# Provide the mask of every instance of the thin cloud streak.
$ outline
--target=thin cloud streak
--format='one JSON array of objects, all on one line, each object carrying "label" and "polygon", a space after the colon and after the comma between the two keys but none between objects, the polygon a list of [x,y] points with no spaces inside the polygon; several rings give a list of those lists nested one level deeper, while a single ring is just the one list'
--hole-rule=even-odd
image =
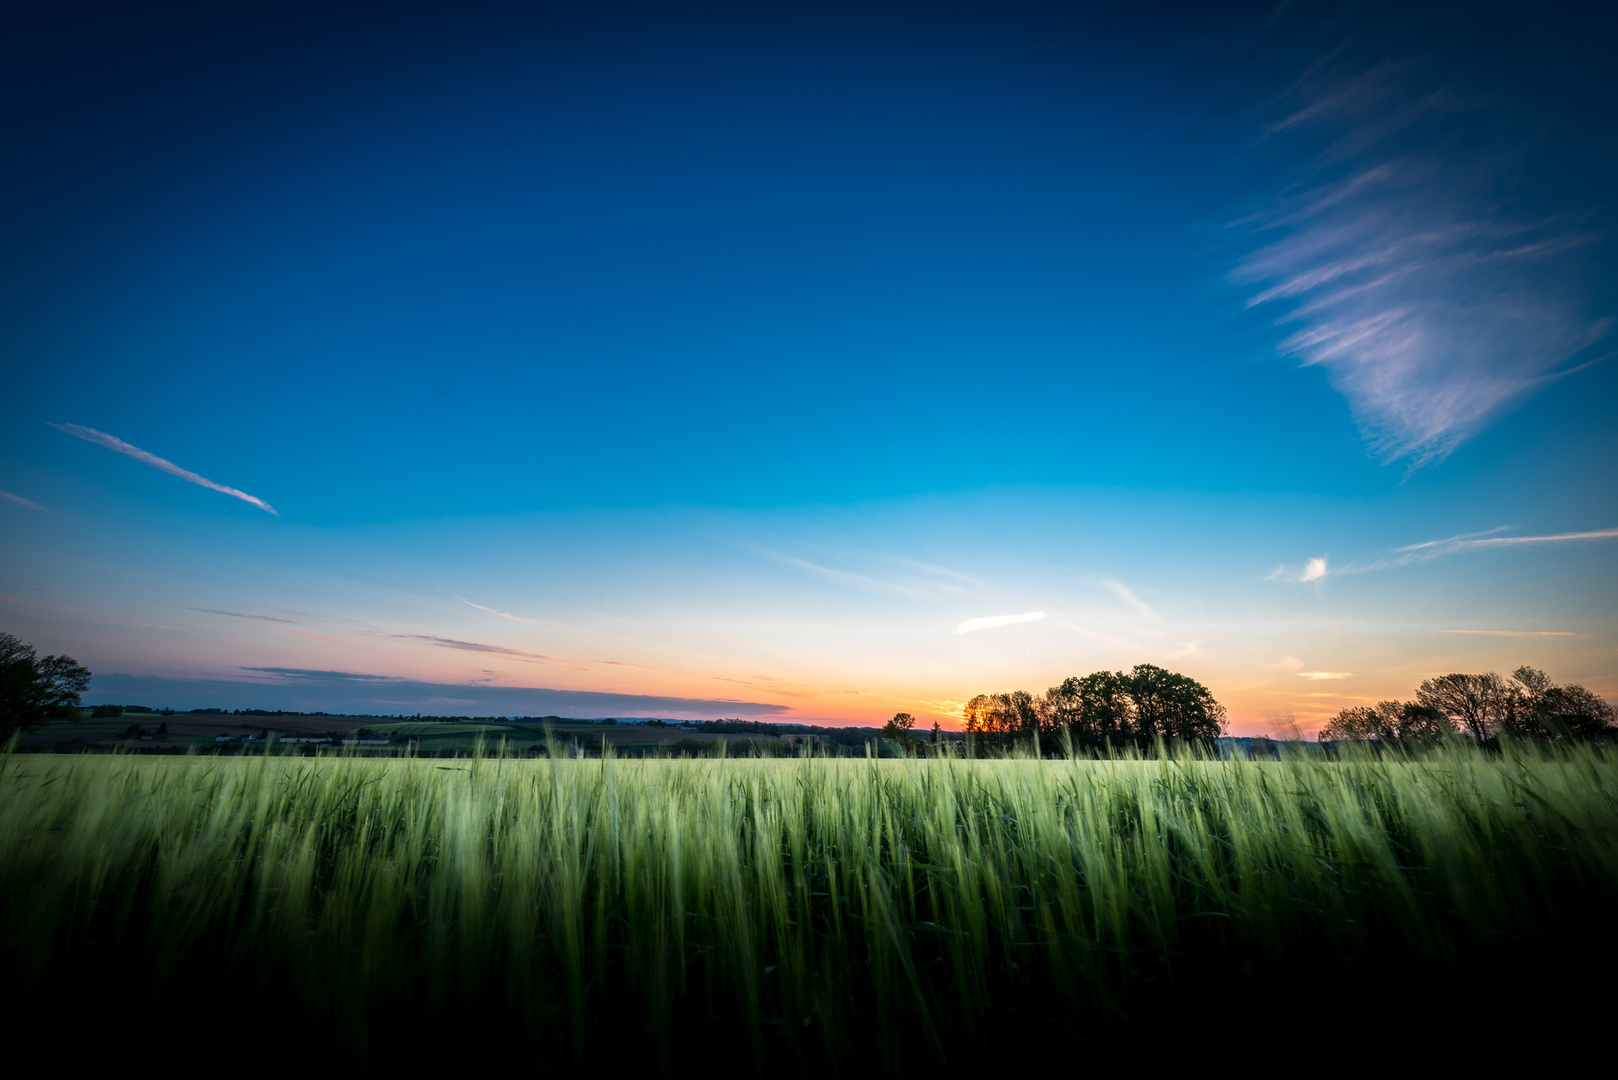
[{"label": "thin cloud streak", "polygon": [[820,565],[780,552],[760,547],[759,550],[778,560],[822,576],[837,583],[875,591],[896,593],[906,595],[916,595],[915,589],[859,574]]},{"label": "thin cloud streak", "polygon": [[[643,670],[679,674],[749,686],[792,697],[804,697],[805,695],[752,681],[696,672],[621,661],[598,659],[575,660],[560,658],[508,647],[450,639],[429,635],[391,634],[394,639],[424,642],[442,648],[486,654],[525,663],[570,665],[581,671],[591,670],[586,665],[595,665],[633,668]],[[780,680],[763,680],[763,682],[777,682]]]},{"label": "thin cloud streak", "polygon": [[241,619],[263,621],[295,625],[295,620],[291,620],[248,613],[241,613],[216,609],[192,608],[187,610],[226,616]]},{"label": "thin cloud streak", "polygon": [[1471,533],[1395,548],[1393,557],[1380,559],[1367,564],[1342,567],[1337,573],[1354,573],[1401,567],[1454,555],[1499,548],[1618,539],[1618,528],[1600,530],[1529,536],[1499,536],[1486,533]]},{"label": "thin cloud streak", "polygon": [[1468,635],[1497,636],[1517,638],[1550,637],[1577,636],[1572,632],[1500,630],[1444,629],[1434,631],[1435,633]]},{"label": "thin cloud streak", "polygon": [[49,423],[49,425],[73,436],[117,452],[189,482],[238,499],[278,517],[279,513],[267,502],[237,489],[214,482],[108,434],[78,425]]},{"label": "thin cloud streak", "polygon": [[555,658],[541,654],[505,647],[443,638],[429,635],[392,634],[395,639],[421,641],[438,647],[500,656],[526,663],[566,663]]},{"label": "thin cloud streak", "polygon": [[474,608],[497,616],[504,619],[535,625],[541,625],[563,630],[570,633],[579,633],[570,628],[554,623],[522,617],[509,613],[501,612],[495,609],[458,597],[463,603]]},{"label": "thin cloud streak", "polygon": [[1102,577],[1102,583],[1117,595],[1147,621],[1153,631],[1161,632],[1161,620],[1153,608],[1134,594],[1127,586],[1118,581]]},{"label": "thin cloud streak", "polygon": [[279,678],[293,680],[315,680],[335,682],[351,682],[372,683],[403,682],[402,677],[326,670],[279,667],[257,667],[241,666],[239,670],[259,674],[266,674]]},{"label": "thin cloud streak", "polygon": [[1618,528],[1529,536],[1497,536],[1504,526],[1493,529],[1422,542],[1392,549],[1393,555],[1367,562],[1350,563],[1328,568],[1325,556],[1309,559],[1303,570],[1295,573],[1282,566],[1267,575],[1265,580],[1299,583],[1321,580],[1328,576],[1365,573],[1408,566],[1453,555],[1502,548],[1618,539]]},{"label": "thin cloud streak", "polygon": [[956,627],[955,634],[959,635],[997,627],[1041,621],[1045,618],[1045,611],[1034,611],[1021,614],[978,618],[964,621]]},{"label": "thin cloud streak", "polygon": [[1618,528],[1546,535],[1517,537],[1486,536],[1475,538],[1465,535],[1414,545],[1394,550],[1404,552],[1437,549],[1445,553],[1475,550],[1493,547],[1607,539],[1618,538]]},{"label": "thin cloud streak", "polygon": [[89,700],[166,704],[181,708],[212,705],[227,701],[249,707],[317,709],[350,713],[441,712],[445,711],[523,715],[550,714],[585,717],[661,716],[674,718],[711,719],[719,715],[769,717],[783,712],[782,705],[725,698],[711,699],[466,683],[436,683],[389,675],[282,667],[243,667],[240,678],[209,680],[172,679],[116,673],[95,675]]},{"label": "thin cloud streak", "polygon": [[0,497],[30,509],[55,516],[55,511],[8,491],[0,490]]}]

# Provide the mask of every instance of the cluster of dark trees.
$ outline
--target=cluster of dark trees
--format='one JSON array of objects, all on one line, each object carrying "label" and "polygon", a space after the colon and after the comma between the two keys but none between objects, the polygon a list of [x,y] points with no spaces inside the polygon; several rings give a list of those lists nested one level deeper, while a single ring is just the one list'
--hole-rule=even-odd
[{"label": "cluster of dark trees", "polygon": [[1341,710],[1317,735],[1321,741],[1357,740],[1400,745],[1430,744],[1459,733],[1485,744],[1503,737],[1521,740],[1597,739],[1618,736],[1618,720],[1611,705],[1590,690],[1575,684],[1556,685],[1543,671],[1524,665],[1506,679],[1495,673],[1442,675],[1422,682],[1413,701],[1386,700],[1372,706],[1357,706]]},{"label": "cluster of dark trees", "polygon": [[997,744],[1038,740],[1051,750],[1064,735],[1076,746],[1147,744],[1160,740],[1204,740],[1218,738],[1226,730],[1226,711],[1203,685],[1193,679],[1150,664],[1138,665],[1128,672],[1101,671],[1082,677],[1072,677],[1038,695],[1022,691],[978,695],[966,704],[964,712],[968,737]]},{"label": "cluster of dark trees", "polygon": [[135,705],[108,704],[95,705],[91,711],[91,717],[97,719],[118,718],[126,714],[155,715],[174,715],[174,709],[156,709],[151,707]]},{"label": "cluster of dark trees", "polygon": [[81,695],[88,689],[91,673],[71,658],[64,656],[38,656],[34,647],[7,633],[0,632],[0,742],[18,733],[26,733],[58,719],[77,719]]}]

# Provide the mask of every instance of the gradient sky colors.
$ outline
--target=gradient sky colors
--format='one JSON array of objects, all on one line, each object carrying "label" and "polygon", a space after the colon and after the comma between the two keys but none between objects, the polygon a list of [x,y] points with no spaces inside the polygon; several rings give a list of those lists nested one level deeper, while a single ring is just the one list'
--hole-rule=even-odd
[{"label": "gradient sky colors", "polygon": [[237,4],[46,5],[9,10],[0,43],[11,167],[0,179],[0,626],[97,672],[94,700],[341,710],[771,718],[876,724],[900,709],[949,724],[970,695],[1153,661],[1205,681],[1246,734],[1411,690],[1426,674],[1532,665],[1618,696],[1618,371],[1614,365],[1615,19],[1582,5],[1347,6]]}]

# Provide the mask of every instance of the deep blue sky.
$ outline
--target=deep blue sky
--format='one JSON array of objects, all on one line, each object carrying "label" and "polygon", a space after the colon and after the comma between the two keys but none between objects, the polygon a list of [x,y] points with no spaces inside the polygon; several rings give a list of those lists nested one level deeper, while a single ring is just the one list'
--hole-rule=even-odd
[{"label": "deep blue sky", "polygon": [[[1249,594],[1229,595],[1207,552],[1228,545],[1270,568],[1340,551],[1369,567],[1394,547],[1475,532],[1545,537],[1618,527],[1613,336],[1614,18],[1583,5],[926,5],[54,4],[9,8],[0,47],[9,166],[0,177],[0,483],[10,624],[109,673],[220,678],[267,665],[458,682],[482,671],[417,671],[407,657],[293,656],[245,638],[215,656],[189,623],[166,645],[150,635],[223,589],[260,613],[382,620],[376,600],[276,575],[310,572],[404,590],[419,601],[387,616],[396,639],[454,638],[431,604],[464,601],[473,566],[489,608],[571,603],[569,619],[652,619],[612,663],[684,672],[667,685],[579,667],[574,675],[490,669],[495,682],[690,697],[690,683],[825,656],[796,677],[814,687],[864,679],[816,635],[813,594],[771,599],[779,651],[754,657],[748,599],[769,589],[722,555],[735,597],[709,638],[690,565],[736,539],[845,575],[864,551],[918,559],[921,546],[1033,584],[1054,552],[1089,552],[1088,573],[1267,625],[1264,647],[1211,659],[1221,629],[1147,631],[1101,649],[1065,641],[970,672],[1032,683],[1107,663],[1176,660],[1214,682],[1285,648],[1293,625]],[[1387,586],[1398,600],[1345,659],[1301,665],[1355,668],[1427,612],[1445,624],[1476,615],[1480,584],[1510,576],[1527,597],[1487,615],[1529,628],[1614,599],[1610,540],[1531,544],[1537,563],[1478,571],[1424,608],[1402,606],[1428,586]],[[946,702],[989,687],[938,685],[924,641],[895,645],[879,700]],[[100,432],[273,505],[281,517],[129,459],[52,424]],[[634,567],[668,558],[658,582],[691,588],[665,618],[609,598]],[[1580,626],[1582,650],[1551,674],[1600,682],[1614,653],[1610,624]],[[643,540],[605,559],[613,540],[527,562],[508,551],[538,531]],[[1033,586],[985,587],[974,602],[1056,610]],[[1439,657],[1377,669],[1391,693]],[[917,527],[918,506],[951,521],[944,535]],[[847,626],[893,617],[850,603]],[[965,607],[939,624],[1004,613]],[[1339,626],[1342,611],[1294,615]]]}]

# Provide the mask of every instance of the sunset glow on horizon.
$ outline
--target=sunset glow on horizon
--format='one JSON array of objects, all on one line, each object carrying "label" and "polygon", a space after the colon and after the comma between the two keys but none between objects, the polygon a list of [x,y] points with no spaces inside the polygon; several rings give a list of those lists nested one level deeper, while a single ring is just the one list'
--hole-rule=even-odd
[{"label": "sunset glow on horizon", "polygon": [[0,435],[0,628],[96,673],[88,702],[371,713],[752,719],[877,727],[898,711],[953,730],[971,697],[1152,663],[1195,678],[1228,708],[1233,735],[1311,733],[1341,708],[1408,696],[1433,674],[1533,667],[1618,699],[1618,368],[1613,361],[1613,74],[1581,16],[1552,14],[1518,34],[1377,7],[1053,8],[1040,5],[672,10],[479,4],[405,11],[289,4],[238,19],[162,10],[132,28],[115,15],[26,22],[3,48],[41,105],[5,121],[17,164],[4,181],[0,317],[8,386]]}]

